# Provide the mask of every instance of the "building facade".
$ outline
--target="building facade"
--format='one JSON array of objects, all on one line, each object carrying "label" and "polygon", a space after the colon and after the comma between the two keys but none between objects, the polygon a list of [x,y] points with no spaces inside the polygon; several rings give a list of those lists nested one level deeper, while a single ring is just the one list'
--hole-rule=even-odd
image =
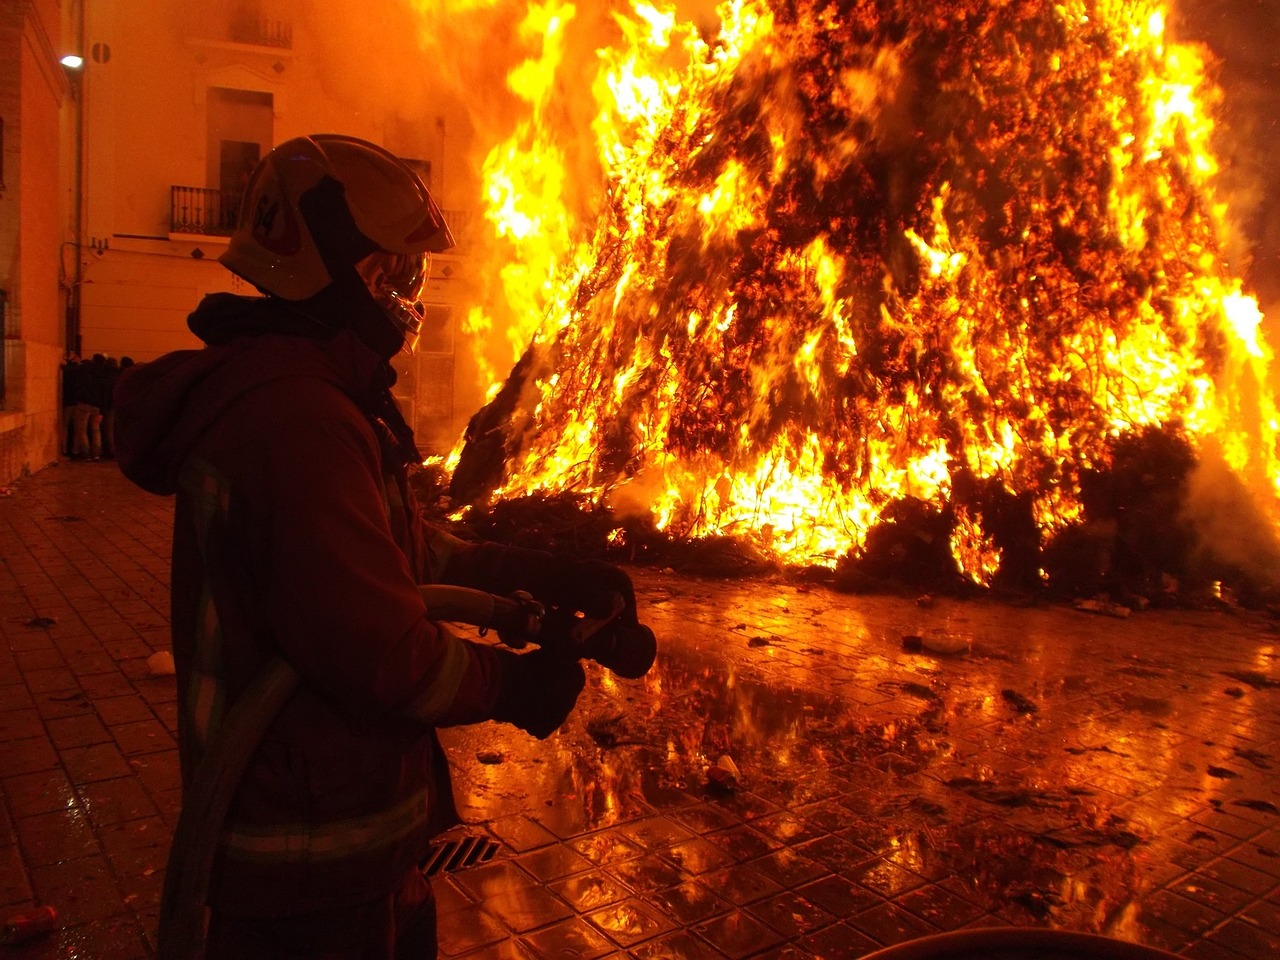
[{"label": "building facade", "polygon": [[3,323],[3,355],[0,359],[0,486],[57,458],[60,414],[57,379],[65,342],[67,201],[60,153],[72,84],[59,59],[62,48],[62,12],[58,0],[8,0],[0,6],[0,317]]},{"label": "building facade", "polygon": [[[216,262],[228,242],[247,174],[272,145],[297,135],[336,131],[376,141],[410,162],[429,185],[461,241],[458,250],[434,258],[426,323],[416,355],[398,359],[400,397],[426,451],[444,452],[459,430],[454,383],[456,306],[464,300],[466,224],[443,173],[460,165],[461,149],[445,133],[461,124],[423,90],[430,83],[413,57],[415,24],[400,4],[381,0],[362,12],[362,29],[345,29],[338,16],[354,9],[319,0],[147,0],[10,0],[0,17],[0,117],[6,124],[0,236],[0,287],[5,303],[5,401],[0,414],[0,484],[56,460],[59,452],[58,370],[65,353],[131,358],[139,363],[199,343],[186,327],[186,317],[204,295],[215,292],[257,293]],[[80,69],[67,69],[58,62],[65,52],[83,57]]]}]

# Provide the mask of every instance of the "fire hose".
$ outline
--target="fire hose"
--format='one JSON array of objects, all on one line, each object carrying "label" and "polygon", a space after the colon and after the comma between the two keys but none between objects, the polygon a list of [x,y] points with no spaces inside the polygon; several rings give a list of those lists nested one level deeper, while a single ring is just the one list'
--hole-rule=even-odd
[{"label": "fire hose", "polygon": [[[208,890],[223,824],[244,773],[265,732],[298,685],[299,675],[286,661],[278,657],[269,664],[226,715],[186,789],[170,849],[160,909],[157,939],[158,960],[202,960],[205,954],[208,918]],[[642,624],[624,621],[625,600],[615,593],[607,616],[594,618],[568,611],[549,609],[525,593],[502,597],[472,589],[439,584],[419,586],[430,619],[468,624],[495,631],[504,643],[518,649],[533,641],[573,659],[591,658],[621,676],[634,679],[645,674],[653,663],[657,647],[652,631]]]}]

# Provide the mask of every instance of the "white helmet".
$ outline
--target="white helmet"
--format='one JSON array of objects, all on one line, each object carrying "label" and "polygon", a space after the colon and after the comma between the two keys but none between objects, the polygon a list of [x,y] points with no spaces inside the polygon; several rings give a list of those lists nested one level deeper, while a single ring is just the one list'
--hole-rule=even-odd
[{"label": "white helmet", "polygon": [[335,283],[344,281],[354,273],[411,349],[422,320],[420,296],[428,276],[430,253],[451,249],[455,242],[442,214],[419,176],[404,162],[381,147],[367,141],[334,133],[290,139],[272,149],[254,169],[241,204],[237,225],[221,263],[265,293],[291,301],[310,300]]}]

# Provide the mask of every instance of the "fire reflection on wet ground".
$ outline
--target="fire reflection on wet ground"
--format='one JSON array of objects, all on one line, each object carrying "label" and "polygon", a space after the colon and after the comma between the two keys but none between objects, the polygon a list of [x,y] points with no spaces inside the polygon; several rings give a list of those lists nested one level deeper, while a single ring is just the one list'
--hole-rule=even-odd
[{"label": "fire reflection on wet ground", "polygon": [[[490,725],[446,732],[464,818],[504,843],[505,851],[491,864],[439,877],[445,954],[503,955],[518,941],[539,956],[604,956],[621,949],[637,956],[845,956],[931,932],[976,924],[1019,923],[1097,932],[1177,950],[1205,937],[1244,956],[1272,956],[1280,890],[1280,778],[1276,777],[1280,672],[1275,636],[1266,618],[1236,611],[1158,612],[1118,620],[1061,608],[843,595],[792,584],[700,582],[637,569],[639,604],[662,643],[658,664],[642,681],[622,681],[593,665],[587,691],[566,728],[545,743]],[[451,938],[483,916],[492,939]]]}]

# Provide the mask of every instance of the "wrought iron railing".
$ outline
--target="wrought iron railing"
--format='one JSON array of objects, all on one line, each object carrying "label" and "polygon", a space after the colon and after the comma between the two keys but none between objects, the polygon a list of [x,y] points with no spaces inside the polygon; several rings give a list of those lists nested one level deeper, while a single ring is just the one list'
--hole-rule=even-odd
[{"label": "wrought iron railing", "polygon": [[230,236],[234,229],[242,194],[221,191],[216,189],[173,185],[171,189],[170,232],[194,234],[208,236]]},{"label": "wrought iron railing", "polygon": [[240,9],[234,12],[226,10],[226,5],[216,3],[192,4],[188,11],[190,32],[193,37],[216,42],[227,42],[284,51],[293,49],[293,28],[286,2],[273,3],[274,9],[263,11],[259,2],[239,4]]},{"label": "wrought iron railing", "polygon": [[[222,191],[218,189],[172,185],[169,232],[209,236],[230,236],[234,231],[242,194]],[[442,212],[457,242],[455,252],[462,253],[467,244],[470,221],[466,211],[443,208]]]},{"label": "wrought iron railing", "polygon": [[286,21],[261,17],[235,18],[229,25],[228,37],[232,42],[282,49],[293,49],[292,23]]}]

